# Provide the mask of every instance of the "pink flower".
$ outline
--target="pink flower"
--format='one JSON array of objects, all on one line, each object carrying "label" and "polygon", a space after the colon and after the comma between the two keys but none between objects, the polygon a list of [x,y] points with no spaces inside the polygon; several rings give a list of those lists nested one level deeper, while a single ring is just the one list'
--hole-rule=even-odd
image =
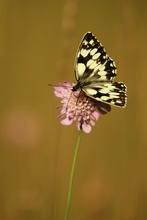
[{"label": "pink flower", "polygon": [[67,82],[63,82],[63,84],[59,85],[54,85],[54,94],[59,98],[61,98],[61,106],[58,106],[57,109],[61,109],[61,113],[60,113],[59,117],[58,117],[63,125],[68,125],[72,124],[72,122],[77,120],[77,128],[78,130],[83,129],[84,132],[89,133],[91,130],[91,126],[94,126],[96,121],[98,120],[100,115],[97,111],[98,107],[94,102],[81,91],[72,91],[73,86],[74,85]]}]

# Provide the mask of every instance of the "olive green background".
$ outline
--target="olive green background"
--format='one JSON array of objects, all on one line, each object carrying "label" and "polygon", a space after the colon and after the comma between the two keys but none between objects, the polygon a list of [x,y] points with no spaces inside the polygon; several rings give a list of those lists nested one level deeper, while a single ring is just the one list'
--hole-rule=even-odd
[{"label": "olive green background", "polygon": [[83,134],[76,169],[70,214],[69,220],[147,220],[147,214],[147,97],[147,5],[146,1],[120,0],[90,0],[43,1],[25,0],[0,0],[0,119],[1,123],[0,128],[1,135],[0,146],[0,220],[63,220],[64,218],[71,166],[78,135],[75,123],[70,126],[62,126],[57,118],[60,111],[54,109],[61,103],[53,94],[53,88],[48,86],[48,83],[54,84],[64,81],[75,82],[74,72],[73,68],[76,51],[82,37],[88,31],[92,31],[105,47],[107,52],[115,61],[118,71],[116,81],[124,81],[128,88],[128,106],[124,109],[112,107],[111,113],[100,117],[90,134]]}]

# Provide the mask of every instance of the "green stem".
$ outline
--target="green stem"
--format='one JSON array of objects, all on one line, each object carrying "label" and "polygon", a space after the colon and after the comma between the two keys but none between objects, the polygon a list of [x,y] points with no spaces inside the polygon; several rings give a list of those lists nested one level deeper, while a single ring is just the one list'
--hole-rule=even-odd
[{"label": "green stem", "polygon": [[73,161],[71,173],[69,186],[68,195],[66,210],[65,216],[65,220],[68,220],[69,216],[70,207],[71,203],[71,198],[73,186],[73,183],[75,171],[76,164],[78,152],[81,140],[82,134],[82,130],[81,128],[79,135],[75,151]]}]

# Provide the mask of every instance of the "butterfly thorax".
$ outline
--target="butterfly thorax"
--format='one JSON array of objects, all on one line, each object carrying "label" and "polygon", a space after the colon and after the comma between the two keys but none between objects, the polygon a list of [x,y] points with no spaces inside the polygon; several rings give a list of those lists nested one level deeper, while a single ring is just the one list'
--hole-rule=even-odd
[{"label": "butterfly thorax", "polygon": [[72,91],[82,90],[83,87],[89,84],[89,83],[84,82],[82,83],[79,81],[77,81],[76,85],[73,86]]}]

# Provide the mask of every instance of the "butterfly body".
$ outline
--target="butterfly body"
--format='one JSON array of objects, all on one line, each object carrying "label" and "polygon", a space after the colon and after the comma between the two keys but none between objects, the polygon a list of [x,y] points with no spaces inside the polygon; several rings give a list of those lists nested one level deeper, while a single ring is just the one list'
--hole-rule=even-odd
[{"label": "butterfly body", "polygon": [[119,107],[125,107],[127,101],[126,90],[127,88],[123,82],[115,82],[113,81],[117,73],[117,70],[114,62],[108,55],[105,50],[105,49],[97,39],[91,32],[87,32],[83,38],[78,49],[75,64],[75,75],[77,83],[73,87],[72,91],[82,90],[86,96],[90,97],[94,102],[105,103],[104,106],[113,105]]}]

